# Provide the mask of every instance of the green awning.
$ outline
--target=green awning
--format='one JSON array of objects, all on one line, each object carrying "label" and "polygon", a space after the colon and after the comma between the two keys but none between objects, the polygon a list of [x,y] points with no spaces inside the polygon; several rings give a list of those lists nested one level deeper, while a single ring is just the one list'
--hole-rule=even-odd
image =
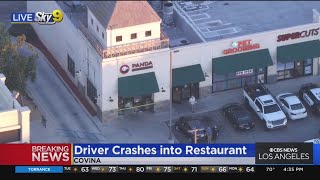
[{"label": "green awning", "polygon": [[187,67],[176,68],[172,70],[172,87],[181,86],[188,84],[200,82],[205,80],[204,74],[203,72],[200,64],[195,64],[197,65],[185,66]]},{"label": "green awning", "polygon": [[299,43],[283,46],[281,46],[277,47],[277,61],[282,63],[286,63],[291,62],[304,60],[312,58],[320,57],[320,41],[318,40],[313,40],[311,41],[310,41]]},{"label": "green awning", "polygon": [[261,68],[273,65],[273,63],[268,49],[263,49],[261,50],[253,51],[249,52],[232,55],[217,58],[213,58],[212,69],[213,69],[213,73],[218,74],[224,74],[231,73],[239,71],[246,70],[254,68]]},{"label": "green awning", "polygon": [[154,71],[149,73],[142,74],[130,76],[118,78],[118,95],[122,97],[132,97],[145,95],[150,94],[152,94],[156,92],[159,92],[159,88]]}]

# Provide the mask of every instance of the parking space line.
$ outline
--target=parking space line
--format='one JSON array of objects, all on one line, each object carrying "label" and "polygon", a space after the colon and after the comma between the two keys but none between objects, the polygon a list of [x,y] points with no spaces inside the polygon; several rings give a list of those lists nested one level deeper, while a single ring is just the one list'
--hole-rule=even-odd
[{"label": "parking space line", "polygon": [[193,21],[201,20],[205,19],[209,19],[211,17],[206,13],[200,13],[202,14],[198,14],[189,16],[189,18]]},{"label": "parking space line", "polygon": [[201,28],[207,28],[211,26],[218,26],[222,24],[222,21],[220,20],[213,20],[215,21],[210,21],[197,24],[198,27]]},{"label": "parking space line", "polygon": [[200,31],[203,33],[208,32],[210,31],[206,28],[201,28]]}]

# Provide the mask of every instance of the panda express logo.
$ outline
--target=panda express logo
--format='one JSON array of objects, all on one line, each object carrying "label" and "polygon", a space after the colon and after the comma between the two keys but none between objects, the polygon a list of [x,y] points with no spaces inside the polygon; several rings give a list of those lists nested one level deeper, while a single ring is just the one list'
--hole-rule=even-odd
[{"label": "panda express logo", "polygon": [[[135,63],[131,65],[132,72],[142,70],[153,68],[153,64],[152,61],[147,61],[145,62]],[[129,72],[130,68],[128,65],[122,65],[120,68],[120,72],[123,74],[125,74]]]},{"label": "panda express logo", "polygon": [[123,65],[120,67],[120,71],[123,75],[124,74],[128,73],[130,69],[128,65]]}]

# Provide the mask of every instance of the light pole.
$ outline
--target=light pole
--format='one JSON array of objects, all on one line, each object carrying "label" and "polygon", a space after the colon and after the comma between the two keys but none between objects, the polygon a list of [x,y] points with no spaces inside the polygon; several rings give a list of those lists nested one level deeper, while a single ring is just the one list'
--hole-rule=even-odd
[{"label": "light pole", "polygon": [[169,136],[168,140],[169,144],[174,144],[174,141],[172,131],[172,52],[170,49],[170,83],[169,81],[170,91],[169,89],[170,93],[170,106],[169,110],[170,108],[169,114],[170,118],[169,116]]},{"label": "light pole", "polygon": [[197,135],[198,129],[195,129],[194,132],[194,143],[197,144]]}]

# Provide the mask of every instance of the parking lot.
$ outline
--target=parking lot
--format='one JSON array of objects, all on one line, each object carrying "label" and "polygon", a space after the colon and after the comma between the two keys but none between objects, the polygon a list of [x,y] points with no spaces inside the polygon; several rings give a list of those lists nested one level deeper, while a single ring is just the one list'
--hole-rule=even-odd
[{"label": "parking lot", "polygon": [[[287,127],[271,130],[266,130],[265,126],[265,122],[257,118],[256,115],[255,122],[256,126],[251,130],[246,131],[236,130],[233,128],[229,120],[224,117],[221,109],[212,111],[206,113],[202,113],[193,115],[193,117],[202,116],[207,116],[211,117],[215,124],[217,124],[219,129],[219,135],[215,143],[245,143],[268,142],[303,142],[307,140],[315,138],[320,136],[319,132],[320,128],[320,117],[315,115],[310,112],[310,109],[308,109],[308,116],[306,119],[294,120],[288,120]],[[186,137],[172,127],[173,133],[177,141],[179,141],[175,143],[190,143]],[[166,121],[167,127],[170,121]],[[177,119],[173,119],[174,123]]]},{"label": "parking lot", "polygon": [[275,29],[288,27],[312,22],[312,9],[318,7],[319,7],[319,1],[310,2],[298,1],[278,1],[276,2],[268,1],[192,1],[173,1],[176,7],[183,16],[187,18],[193,28],[197,30],[202,37],[207,41],[215,40],[256,33]]}]

